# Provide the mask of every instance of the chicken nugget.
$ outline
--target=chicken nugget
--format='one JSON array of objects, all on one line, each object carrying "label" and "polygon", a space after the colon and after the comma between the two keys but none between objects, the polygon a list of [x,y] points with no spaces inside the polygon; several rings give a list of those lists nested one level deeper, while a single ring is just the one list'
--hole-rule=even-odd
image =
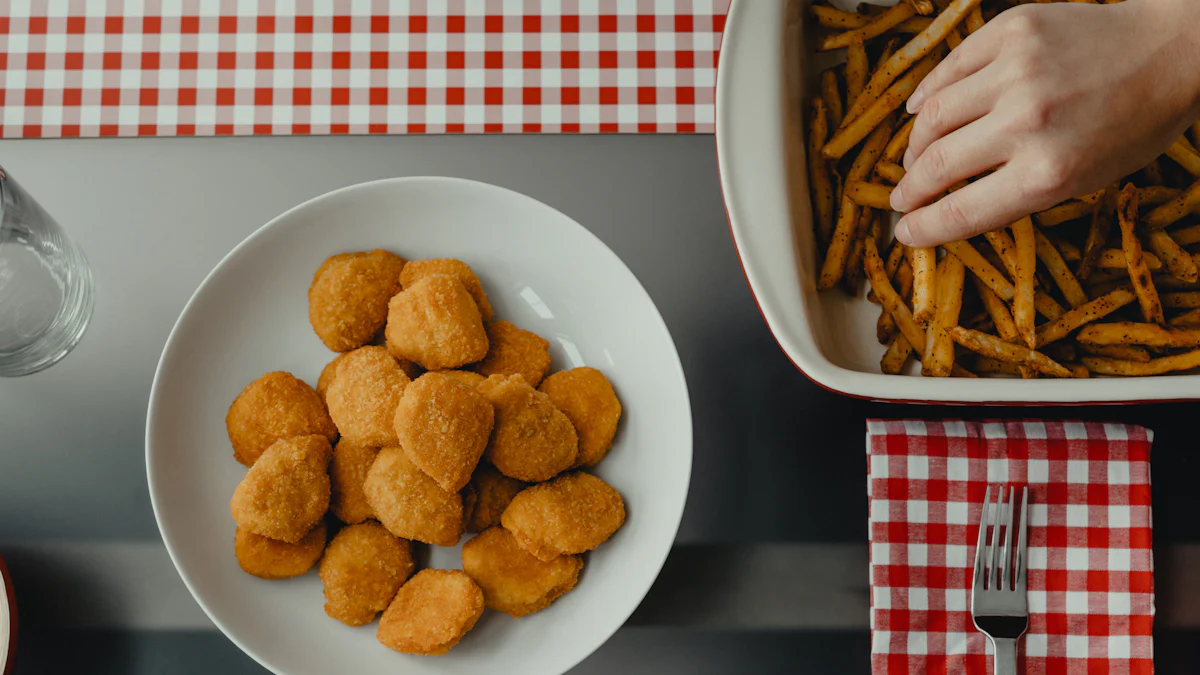
[{"label": "chicken nugget", "polygon": [[331,541],[319,566],[319,574],[324,585],[325,611],[328,616],[351,626],[359,626],[373,621],[378,613],[386,609],[400,587],[413,572],[414,568],[410,541],[394,536],[378,523],[370,521],[344,527]]},{"label": "chicken nugget", "polygon": [[496,414],[493,435],[484,456],[504,475],[527,482],[539,482],[547,480],[573,465],[576,459],[578,442],[576,432],[568,418],[551,403],[548,396],[530,387],[522,376],[490,376],[478,389],[495,406]]},{"label": "chicken nugget", "polygon": [[452,276],[436,275],[423,276],[391,299],[385,333],[388,349],[396,357],[411,360],[428,370],[455,368],[484,358],[488,350],[488,341],[480,313],[470,295],[460,282]]},{"label": "chicken nugget", "polygon": [[317,335],[328,348],[334,351],[345,352],[362,346],[370,341],[386,323],[389,299],[400,290],[399,275],[405,264],[403,259],[387,251],[377,249],[367,253],[334,256],[321,265],[308,292],[310,322]]},{"label": "chicken nugget", "polygon": [[373,512],[366,498],[363,488],[365,478],[379,451],[378,447],[359,445],[344,438],[339,440],[333,451],[333,458],[330,466],[331,492],[331,509],[335,516],[343,522],[349,524],[358,523],[373,517]]},{"label": "chicken nugget", "polygon": [[363,488],[368,502],[377,518],[390,532],[399,537],[442,546],[452,546],[457,543],[462,531],[462,502],[459,493],[445,491],[432,479],[411,463],[400,447],[386,447],[381,449],[367,474]]},{"label": "chicken nugget", "polygon": [[347,353],[341,353],[324,366],[318,378],[315,390],[322,402],[327,403],[326,397],[328,388],[332,383],[336,376],[336,370],[341,361],[349,354]]},{"label": "chicken nugget", "polygon": [[546,608],[555,600],[575,587],[583,566],[583,559],[576,555],[561,555],[549,561],[541,561],[520,547],[511,533],[501,527],[492,527],[466,542],[462,550],[462,569],[481,587],[487,607],[518,618]]},{"label": "chicken nugget", "polygon": [[394,426],[394,413],[409,379],[384,347],[366,346],[350,352],[338,366],[335,378],[327,393],[330,415],[342,436],[358,444],[378,447],[397,443]]},{"label": "chicken nugget", "polygon": [[403,653],[434,656],[448,653],[475,624],[485,609],[482,590],[467,574],[458,570],[423,569],[402,586],[381,617],[376,638],[388,648]]},{"label": "chicken nugget", "polygon": [[589,367],[581,367],[552,374],[541,383],[539,390],[548,395],[552,403],[567,416],[577,431],[579,438],[579,451],[575,466],[593,466],[605,457],[612,443],[622,411],[621,405],[610,383],[600,371]]},{"label": "chicken nugget", "polygon": [[494,525],[499,524],[501,515],[516,494],[526,487],[525,483],[503,475],[491,465],[481,464],[463,492],[465,528],[467,532],[480,532]]},{"label": "chicken nugget", "polygon": [[496,375],[521,375],[531,387],[537,387],[549,370],[551,359],[549,352],[549,342],[536,334],[519,328],[507,321],[497,321],[487,325],[486,329],[489,342],[489,350],[486,357],[473,367],[475,371],[485,376]]},{"label": "chicken nugget", "polygon": [[484,376],[474,372],[466,370],[440,370],[432,371],[455,379],[470,387],[475,388],[487,379]]},{"label": "chicken nugget", "polygon": [[254,576],[270,580],[296,577],[304,574],[316,564],[325,548],[327,533],[325,522],[320,520],[305,536],[295,543],[282,542],[259,535],[238,527],[235,533],[235,555],[242,570]]},{"label": "chicken nugget", "polygon": [[252,465],[266,449],[277,441],[285,438],[313,434],[324,435],[331,444],[337,437],[337,430],[322,400],[310,386],[286,372],[269,372],[251,383],[233,400],[226,417],[227,432],[237,461],[247,466]]},{"label": "chicken nugget", "polygon": [[395,428],[400,444],[410,461],[439,484],[445,491],[457,492],[467,484],[488,443],[493,426],[494,412],[492,404],[474,389],[453,378],[435,372],[423,375],[406,388],[395,414]]},{"label": "chicken nugget", "polygon": [[625,507],[621,495],[603,480],[582,471],[562,476],[548,483],[527,488],[516,496],[502,515],[501,521],[504,528],[510,531],[523,548],[538,558],[547,561],[564,554],[577,554],[592,550],[610,538],[625,522]]},{"label": "chicken nugget", "polygon": [[440,274],[452,276],[459,280],[474,300],[484,321],[492,321],[493,310],[480,281],[477,276],[466,263],[456,259],[444,258],[413,261],[406,264],[400,274],[401,285],[406,289],[421,278],[434,274]]},{"label": "chicken nugget", "polygon": [[327,469],[332,453],[328,440],[320,434],[283,439],[270,446],[247,472],[236,488],[230,504],[232,516],[239,527],[250,532],[289,543],[296,543],[312,530],[328,509],[330,496],[330,482]]}]

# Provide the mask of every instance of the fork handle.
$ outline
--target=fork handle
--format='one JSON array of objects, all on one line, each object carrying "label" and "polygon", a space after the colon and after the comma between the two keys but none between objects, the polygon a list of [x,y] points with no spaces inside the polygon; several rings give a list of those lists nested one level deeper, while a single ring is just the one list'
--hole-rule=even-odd
[{"label": "fork handle", "polygon": [[995,638],[991,638],[994,654],[994,675],[1017,675],[1017,640],[1013,639]]}]

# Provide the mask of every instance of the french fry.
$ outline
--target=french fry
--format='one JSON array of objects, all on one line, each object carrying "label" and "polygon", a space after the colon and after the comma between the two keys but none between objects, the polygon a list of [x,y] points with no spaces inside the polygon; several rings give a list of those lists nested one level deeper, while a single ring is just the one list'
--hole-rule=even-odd
[{"label": "french fry", "polygon": [[838,129],[822,150],[822,155],[828,159],[839,159],[865,138],[909,98],[920,82],[940,60],[942,54],[941,50],[936,50],[921,61],[867,108],[863,112],[859,117]]},{"label": "french fry", "polygon": [[893,287],[887,277],[883,262],[879,256],[876,243],[873,237],[866,237],[864,249],[864,266],[870,283],[881,303],[892,315],[901,333],[910,344],[925,345],[925,331],[914,321],[912,313]]},{"label": "french fry", "polygon": [[951,377],[956,378],[979,378],[976,374],[966,369],[958,363],[955,363],[951,372]]},{"label": "french fry", "polygon": [[901,264],[905,259],[905,245],[898,241],[893,241],[886,260],[885,269],[889,277],[894,280],[900,268]]},{"label": "french fry", "polygon": [[1161,301],[1162,307],[1176,309],[1187,309],[1200,308],[1200,292],[1192,291],[1187,291],[1183,292],[1173,292],[1161,294]]},{"label": "french fry", "polygon": [[883,162],[900,163],[908,147],[910,138],[916,121],[916,116],[912,116],[898,129],[889,141],[879,161]]},{"label": "french fry", "polygon": [[1200,326],[1200,307],[1183,313],[1174,317],[1168,321],[1168,325],[1173,326]]},{"label": "french fry", "polygon": [[961,308],[965,273],[965,267],[957,257],[949,255],[944,257],[938,266],[937,277],[937,304],[934,319],[927,330],[925,352],[922,361],[922,373],[933,377],[948,377],[953,369],[954,359],[954,341],[949,337],[948,328],[958,325]]},{"label": "french fry", "polygon": [[[1017,275],[1017,256],[1015,243],[1006,231],[1002,229],[985,233],[985,236],[1002,262],[1010,277],[1015,279]],[[1066,311],[1054,299],[1038,288],[1035,279],[1034,288],[1033,305],[1036,313],[1041,315],[1050,320],[1054,320],[1062,316]],[[1014,320],[1016,302],[1014,297]],[[1033,262],[1036,266],[1036,252]]]},{"label": "french fry", "polygon": [[1093,204],[1076,199],[1065,202],[1033,215],[1033,219],[1040,228],[1052,227],[1081,218],[1093,212]]},{"label": "french fry", "polygon": [[897,375],[901,373],[913,350],[907,339],[901,334],[897,333],[890,341],[880,364],[881,371],[886,374]]},{"label": "french fry", "polygon": [[1087,302],[1088,298],[1079,282],[1072,273],[1058,250],[1050,240],[1038,229],[1034,228],[1036,255],[1048,270],[1070,306],[1077,307]]},{"label": "french fry", "polygon": [[1172,275],[1184,281],[1194,282],[1200,279],[1200,271],[1190,254],[1181,247],[1166,231],[1157,230],[1147,233],[1147,242],[1150,247]]},{"label": "french fry", "polygon": [[953,0],[932,22],[929,26],[889,58],[887,62],[874,73],[864,89],[863,93],[852,105],[847,116],[852,119],[859,117],[881,97],[899,76],[942,44],[948,33],[962,21],[970,10],[980,4],[981,0]]},{"label": "french fry", "polygon": [[[827,290],[834,287],[844,274],[846,263],[854,244],[854,237],[859,219],[859,208],[849,198],[843,195],[836,223],[824,261],[818,283],[818,290]],[[873,168],[890,135],[890,124],[885,122],[876,128],[861,149],[847,173],[846,182],[863,179]]]},{"label": "french fry", "polygon": [[1080,348],[1084,353],[1092,356],[1145,363],[1150,361],[1152,357],[1149,351],[1143,347],[1135,345],[1111,345],[1081,344]]},{"label": "french fry", "polygon": [[[1170,234],[1177,244],[1184,246],[1200,243],[1200,224],[1197,224],[1173,230]],[[879,173],[877,164],[877,173]]]},{"label": "french fry", "polygon": [[[895,288],[902,299],[910,298],[913,280],[912,269],[907,260],[903,260],[900,265],[894,278]],[[897,327],[891,314],[884,308],[881,312],[877,324],[877,338],[881,344],[887,344],[897,332]]]},{"label": "french fry", "polygon": [[820,155],[820,150],[828,134],[828,111],[823,99],[816,97],[810,107],[807,153],[808,172],[813,214],[816,223],[817,239],[822,250],[827,247],[832,234],[834,218],[834,190],[827,164]]},{"label": "french fry", "polygon": [[943,246],[948,252],[962,261],[966,267],[970,269],[974,275],[983,281],[1001,298],[1006,301],[1013,300],[1015,293],[1013,285],[967,241],[948,242]]},{"label": "french fry", "polygon": [[[991,319],[999,336],[1007,342],[1018,343],[1021,339],[1007,306],[979,277],[972,275],[971,279],[985,308]],[[1026,366],[1020,366],[1016,368],[1023,378],[1035,378],[1034,372]]]},{"label": "french fry", "polygon": [[808,8],[819,26],[826,28],[848,30],[862,27],[870,23],[871,17],[855,13],[842,11],[833,7],[818,5],[813,5]]},{"label": "french fry", "polygon": [[1073,344],[1065,341],[1061,341],[1040,347],[1039,351],[1050,358],[1061,363],[1076,360],[1077,352]]},{"label": "french fry", "polygon": [[1160,158],[1156,158],[1140,170],[1145,179],[1153,184],[1161,185],[1164,180]]},{"label": "french fry", "polygon": [[964,24],[969,34],[973,33],[982,28],[984,24],[984,19],[979,5],[977,5],[968,12]]},{"label": "french fry", "polygon": [[870,67],[870,63],[865,46],[860,40],[848,45],[846,65],[846,98],[848,106],[860,96],[865,85]]},{"label": "french fry", "polygon": [[1076,272],[1076,276],[1082,281],[1087,281],[1094,270],[1100,254],[1111,233],[1112,219],[1116,204],[1117,188],[1111,187],[1106,189],[1100,199],[1094,204],[1087,235]]},{"label": "french fry", "polygon": [[876,174],[894,185],[900,182],[906,174],[905,169],[898,164],[884,161],[880,161],[875,168]]},{"label": "french fry", "polygon": [[1190,214],[1200,212],[1200,181],[1197,181],[1174,199],[1155,208],[1145,217],[1143,224],[1147,230],[1153,230],[1162,229],[1171,225]]},{"label": "french fry", "polygon": [[[1101,253],[1097,263],[1098,268],[1106,270],[1126,270],[1128,266],[1124,251],[1119,249],[1105,249]],[[1143,251],[1142,257],[1147,269],[1154,271],[1158,271],[1162,269],[1162,263],[1154,254]]]},{"label": "french fry", "polygon": [[1036,333],[1036,343],[1039,348],[1063,338],[1076,329],[1098,320],[1135,301],[1136,297],[1130,290],[1119,288],[1067,312],[1057,319],[1040,326]]},{"label": "french fry", "polygon": [[1036,265],[1036,243],[1033,223],[1028,216],[1014,223],[1011,228],[1013,234],[1015,261],[1013,267],[1014,294],[1013,305],[1013,317],[1019,333],[1027,346],[1032,349],[1036,346],[1034,291],[1034,280]]},{"label": "french fry", "polygon": [[850,297],[857,297],[861,291],[863,246],[863,241],[875,220],[875,210],[865,208],[860,211],[858,223],[854,236],[854,240],[847,259],[844,273],[841,280],[843,289]]},{"label": "french fry", "polygon": [[1143,209],[1147,207],[1161,205],[1174,199],[1180,195],[1182,190],[1175,188],[1162,185],[1152,185],[1138,188],[1139,200],[1139,208]]},{"label": "french fry", "polygon": [[1081,260],[1081,251],[1076,245],[1064,237],[1051,233],[1041,232],[1053,245],[1058,250],[1064,261],[1071,262],[1075,262]]},{"label": "french fry", "polygon": [[1176,348],[1191,348],[1200,347],[1200,327],[1166,327],[1155,324],[1128,322],[1109,323],[1088,325],[1080,330],[1076,338],[1081,343],[1096,345],[1139,345],[1147,347]]},{"label": "french fry", "polygon": [[1200,349],[1155,359],[1145,363],[1118,360],[1096,357],[1085,357],[1081,360],[1089,370],[1099,374],[1119,376],[1142,376],[1159,375],[1171,372],[1194,369],[1200,366]]},{"label": "french fry", "polygon": [[914,281],[913,286],[913,314],[917,324],[924,326],[933,318],[936,306],[936,250],[932,248],[912,248],[912,258],[910,262],[913,268]]},{"label": "french fry", "polygon": [[1200,156],[1187,140],[1183,137],[1177,140],[1164,153],[1187,171],[1194,176],[1200,176]]},{"label": "french fry", "polygon": [[1022,365],[1027,365],[1041,373],[1057,377],[1072,377],[1071,371],[1041,353],[1025,347],[1006,342],[997,337],[959,327],[952,327],[950,333],[955,342],[970,350],[999,360]]},{"label": "french fry", "polygon": [[890,195],[893,187],[860,180],[849,180],[844,187],[844,194],[858,205],[877,209],[890,210]]},{"label": "french fry", "polygon": [[995,374],[1024,377],[1021,367],[1016,364],[998,360],[987,356],[976,354],[972,361],[972,366],[977,373]]},{"label": "french fry", "polygon": [[928,14],[933,13],[933,4],[928,0],[902,0],[880,14],[871,18],[870,22],[858,28],[825,36],[819,41],[817,49],[821,51],[828,51],[848,47],[857,42],[864,42],[884,34],[906,20],[914,17],[917,13]]},{"label": "french fry", "polygon": [[829,128],[836,129],[842,124],[844,107],[841,85],[835,68],[828,68],[821,73],[820,80],[821,97],[827,108]]},{"label": "french fry", "polygon": [[946,44],[951,51],[958,48],[965,38],[961,26],[956,26],[947,33],[945,40]]},{"label": "french fry", "polygon": [[[1083,379],[1090,378],[1090,372],[1085,365],[1072,363],[1073,364],[1066,364],[1072,374],[1072,378]],[[1092,0],[1090,1],[1094,2],[1097,0]]]},{"label": "french fry", "polygon": [[1152,280],[1150,272],[1144,258],[1140,242],[1135,231],[1138,212],[1137,207],[1138,199],[1136,191],[1131,184],[1127,184],[1118,195],[1118,218],[1122,235],[1122,246],[1131,280],[1145,319],[1155,323],[1164,323],[1163,306]]}]

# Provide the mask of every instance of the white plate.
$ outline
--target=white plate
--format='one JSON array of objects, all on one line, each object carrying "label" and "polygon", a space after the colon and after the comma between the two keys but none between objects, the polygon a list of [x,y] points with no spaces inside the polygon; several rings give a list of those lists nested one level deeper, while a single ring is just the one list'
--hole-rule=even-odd
[{"label": "white plate", "polygon": [[[321,196],[282,214],[242,242],[208,275],[182,312],[166,344],[153,383],[147,421],[147,472],[155,515],[168,550],[184,582],[215,624],[249,655],[276,674],[559,674],[586,657],[622,625],[652,584],[672,544],[684,506],[691,469],[691,419],[684,375],[671,338],[653,303],[632,273],[605,245],[570,218],[533,199],[495,186],[451,178],[402,178],[356,185]],[[351,629],[324,615],[321,583],[314,570],[300,579],[266,582],[243,573],[235,562],[229,498],[246,470],[233,459],[223,421],[228,406],[245,385],[266,371],[287,370],[312,383],[330,357],[308,324],[306,292],[314,269],[331,254],[380,247],[410,258],[457,257],[469,263],[482,279],[498,316],[550,339],[554,370],[589,364],[610,377],[625,409],[615,446],[595,472],[625,495],[628,523],[607,543],[589,555],[578,587],[544,611],[519,620],[489,611],[462,643],[442,658],[415,657],[394,653],[376,642],[375,625]],[[432,547],[432,567],[460,567],[459,550]]]},{"label": "white plate", "polygon": [[[722,188],[733,235],[750,287],[773,334],[795,366],[822,387],[853,396],[892,401],[971,403],[1036,403],[1063,404],[1195,399],[1200,391],[1200,375],[1071,380],[969,379],[887,376],[879,372],[879,361],[885,350],[874,338],[879,306],[835,292],[818,294],[814,286],[818,264],[812,234],[803,137],[800,123],[814,55],[802,45],[806,29],[801,0],[733,0],[726,20],[719,61],[716,97],[716,140]],[[837,2],[848,10],[852,2]]]}]

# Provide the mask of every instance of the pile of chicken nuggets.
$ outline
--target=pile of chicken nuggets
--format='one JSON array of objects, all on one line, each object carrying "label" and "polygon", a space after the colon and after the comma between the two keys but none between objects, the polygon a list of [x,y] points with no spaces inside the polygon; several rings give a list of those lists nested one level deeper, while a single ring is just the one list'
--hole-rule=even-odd
[{"label": "pile of chicken nuggets", "polygon": [[[496,319],[481,282],[468,265],[456,259],[406,260],[385,250],[333,255],[317,269],[308,293],[310,323],[321,342],[337,355],[323,369],[314,388],[287,372],[269,372],[246,386],[231,405],[225,420],[235,459],[249,468],[231,498],[235,555],[242,570],[261,579],[289,579],[319,569],[327,616],[354,627],[379,619],[377,639],[402,654],[441,655],[455,646],[488,608],[519,617],[540,611],[576,586],[585,562],[582,555],[608,540],[625,523],[625,503],[616,489],[584,470],[602,461],[611,446],[623,408],[603,373],[587,366],[548,375],[551,365],[548,341],[509,322]],[[412,543],[455,547],[465,533],[477,533],[462,546],[462,570],[416,569]]]}]

